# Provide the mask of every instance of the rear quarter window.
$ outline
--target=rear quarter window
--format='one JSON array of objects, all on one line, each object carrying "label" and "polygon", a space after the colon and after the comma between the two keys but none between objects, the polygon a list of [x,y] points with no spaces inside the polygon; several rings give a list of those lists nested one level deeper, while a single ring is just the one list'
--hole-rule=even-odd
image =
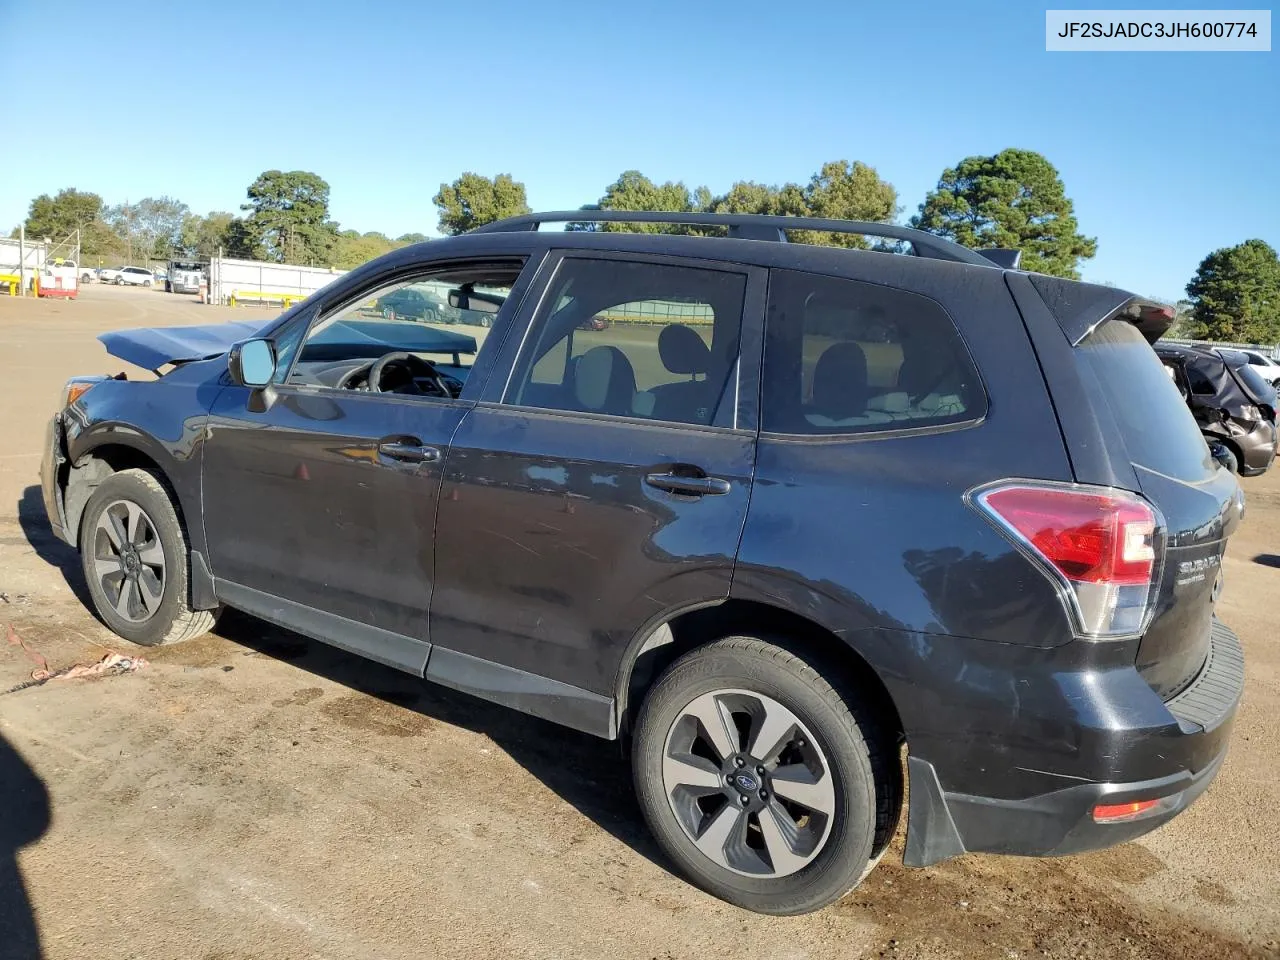
[{"label": "rear quarter window", "polygon": [[927,297],[882,285],[786,270],[771,272],[764,366],[763,430],[774,433],[823,435],[867,433],[939,426],[974,421],[986,413],[986,399],[978,373],[955,325],[940,305]]},{"label": "rear quarter window", "polygon": [[1080,360],[1090,368],[1097,381],[1102,400],[1110,410],[1124,440],[1131,462],[1173,478],[1196,483],[1214,474],[1215,466],[1203,437],[1177,387],[1148,343],[1137,329],[1125,321],[1113,320],[1092,333],[1077,349]]}]

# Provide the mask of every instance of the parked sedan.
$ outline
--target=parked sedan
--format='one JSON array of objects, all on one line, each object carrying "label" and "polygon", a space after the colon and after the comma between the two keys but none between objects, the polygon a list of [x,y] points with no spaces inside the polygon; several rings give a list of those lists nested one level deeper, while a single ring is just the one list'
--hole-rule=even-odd
[{"label": "parked sedan", "polygon": [[1170,373],[1191,410],[1207,442],[1221,444],[1228,455],[1220,460],[1229,468],[1245,476],[1256,476],[1266,471],[1274,460],[1277,440],[1276,415],[1276,391],[1246,360],[1228,356],[1235,351],[1219,351],[1209,348],[1156,344],[1156,352]]}]

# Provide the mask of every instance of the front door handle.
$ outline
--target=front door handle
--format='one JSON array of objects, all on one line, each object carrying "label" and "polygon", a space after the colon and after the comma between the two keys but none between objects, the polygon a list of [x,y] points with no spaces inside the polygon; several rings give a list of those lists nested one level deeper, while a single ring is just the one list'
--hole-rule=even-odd
[{"label": "front door handle", "polygon": [[424,445],[414,439],[385,440],[378,444],[378,451],[381,456],[397,461],[409,463],[429,463],[438,462],[441,458],[441,451],[435,447]]},{"label": "front door handle", "polygon": [[674,493],[687,496],[722,495],[730,492],[732,484],[722,478],[710,476],[684,476],[669,472],[653,473],[646,475],[645,481],[651,486]]}]

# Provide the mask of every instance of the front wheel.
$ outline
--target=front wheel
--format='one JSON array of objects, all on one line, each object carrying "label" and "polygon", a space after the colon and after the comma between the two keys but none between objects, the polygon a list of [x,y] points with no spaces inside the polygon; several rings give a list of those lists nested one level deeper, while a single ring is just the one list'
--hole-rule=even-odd
[{"label": "front wheel", "polygon": [[137,644],[151,646],[191,639],[210,630],[216,621],[216,612],[192,610],[189,604],[189,548],[169,492],[156,476],[145,470],[132,469],[115,473],[100,483],[86,504],[82,520],[80,542],[83,570],[97,614],[114,633]]},{"label": "front wheel", "polygon": [[151,287],[152,285],[152,281],[148,279],[143,281],[143,286],[146,287]]},{"label": "front wheel", "polygon": [[693,651],[675,662],[657,682],[641,707],[633,748],[633,775],[644,816],[662,848],[695,885],[731,903],[762,913],[795,915],[823,908],[857,885],[887,843],[897,821],[900,773],[873,716],[848,695],[842,696],[809,662],[779,645],[748,637],[730,637]]}]

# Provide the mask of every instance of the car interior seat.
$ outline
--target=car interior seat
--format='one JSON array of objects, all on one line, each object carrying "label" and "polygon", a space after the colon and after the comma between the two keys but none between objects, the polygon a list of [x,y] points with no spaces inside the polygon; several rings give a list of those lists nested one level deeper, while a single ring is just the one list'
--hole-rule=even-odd
[{"label": "car interior seat", "polygon": [[600,345],[590,349],[578,359],[574,366],[574,397],[582,411],[623,416],[645,415],[638,400],[636,380],[633,366],[623,351],[614,346]]},{"label": "car interior seat", "polygon": [[818,359],[812,374],[812,399],[806,414],[807,420],[816,425],[841,425],[862,420],[866,414],[869,389],[866,356],[860,345],[850,340],[833,344],[825,349]]},{"label": "car interior seat", "polygon": [[658,350],[662,365],[670,374],[690,378],[652,387],[650,391],[654,399],[653,415],[659,419],[696,424],[709,424],[712,418],[714,401],[710,393],[713,385],[708,380],[711,362],[711,349],[692,327],[682,324],[673,324],[664,327],[658,337]]}]

